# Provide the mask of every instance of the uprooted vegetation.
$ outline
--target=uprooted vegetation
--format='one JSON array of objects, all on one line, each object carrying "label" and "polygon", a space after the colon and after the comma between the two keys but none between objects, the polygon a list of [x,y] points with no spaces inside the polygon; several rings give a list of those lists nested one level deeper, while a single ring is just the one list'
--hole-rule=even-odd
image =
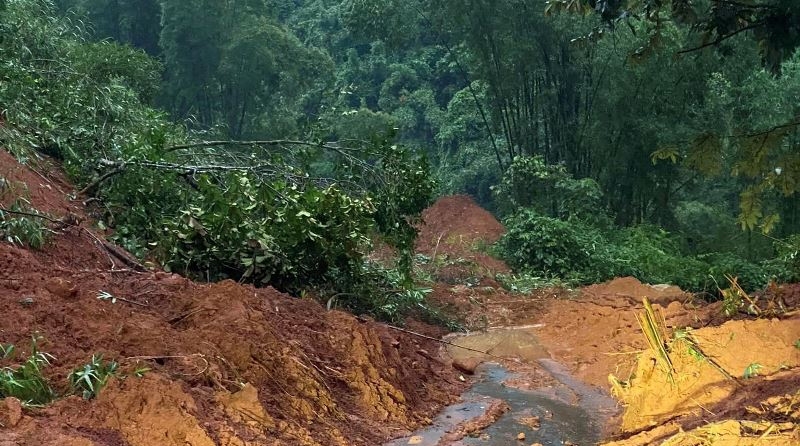
[{"label": "uprooted vegetation", "polygon": [[[621,380],[612,374],[609,378],[613,393],[625,407],[621,428],[623,439],[609,444],[618,445],[641,445],[658,443],[671,446],[766,441],[771,444],[790,445],[800,440],[800,413],[795,409],[800,393],[797,387],[797,372],[800,367],[800,353],[793,340],[800,332],[799,322],[784,310],[779,313],[784,319],[761,319],[730,321],[718,326],[697,328],[667,328],[661,308],[652,306],[645,298],[644,312],[638,317],[649,348],[643,352],[630,376]],[[772,289],[770,301],[782,300],[782,290]],[[730,289],[738,289],[734,281]]]},{"label": "uprooted vegetation", "polygon": [[[286,12],[238,8],[237,2],[206,2],[209,23],[191,21],[184,1],[141,2],[141,22],[157,26],[162,41],[144,48],[158,58],[102,37],[77,11],[57,13],[56,4],[46,0],[0,1],[0,291],[8,309],[0,315],[0,426],[13,444],[375,444],[430,422],[430,417],[465,386],[432,339],[445,333],[412,320],[408,321],[429,339],[374,322],[369,316],[399,324],[408,315],[455,328],[445,307],[473,329],[519,326],[538,331],[493,345],[496,355],[550,355],[588,383],[605,386],[607,376],[626,409],[621,440],[641,444],[671,437],[668,444],[695,444],[728,435],[790,442],[797,438],[798,329],[795,298],[786,300],[776,282],[798,280],[798,223],[790,132],[771,134],[766,147],[771,154],[743,154],[724,169],[745,174],[739,178],[698,180],[697,153],[710,154],[718,145],[699,143],[687,153],[659,146],[701,130],[700,141],[719,142],[707,129],[680,129],[680,135],[652,128],[661,115],[640,120],[634,107],[627,117],[608,110],[609,104],[627,103],[631,95],[605,84],[599,75],[596,88],[600,113],[565,117],[554,104],[583,102],[550,95],[544,81],[524,75],[506,86],[491,74],[501,66],[464,73],[450,48],[426,48],[412,64],[395,60],[386,42],[359,41],[362,19],[373,26],[371,2],[342,2],[355,7],[326,12],[325,25],[351,27],[326,40],[348,47],[339,55],[335,82],[329,76],[335,58],[309,46],[278,21],[309,23],[303,15],[326,2],[286,2]],[[757,141],[746,133],[785,127],[787,113],[753,113],[762,101],[747,97],[744,108],[717,102],[763,88],[774,97],[796,97],[797,55],[787,65],[785,81],[723,67],[709,75],[693,71],[690,86],[678,92],[656,91],[683,117],[685,106],[707,120],[718,115],[766,116],[751,129],[728,128],[734,118],[712,130],[744,141],[719,143],[719,159],[734,159],[722,150],[747,152]],[[424,152],[436,161],[444,190],[471,191],[504,218],[505,226],[465,196],[444,197],[426,211],[436,187]],[[508,106],[518,99],[504,94],[542,98],[543,104],[531,105],[533,129],[511,132]],[[564,287],[635,275],[641,282],[672,283],[721,301],[705,307],[674,287],[646,285],[630,277],[576,291]],[[184,36],[209,31],[205,72],[194,67]],[[442,2],[441,12],[481,14],[492,23],[512,2],[497,2],[491,10],[454,8],[457,2]],[[479,67],[483,43],[472,39],[486,33],[451,29]],[[551,39],[535,39],[549,51],[508,52],[524,66],[537,54],[572,52]],[[572,28],[543,22],[539,14],[518,29],[550,32],[561,41]],[[56,2],[87,9],[87,16],[102,17],[106,10],[88,0]],[[582,141],[567,141],[578,130],[569,123],[595,123]],[[571,66],[583,66],[566,57],[559,72],[546,73],[575,80]],[[632,316],[643,294],[655,297],[643,318]],[[131,32],[120,1],[118,31]],[[478,123],[474,104],[494,103]],[[651,61],[629,71],[646,80]],[[616,70],[608,78],[629,84],[628,73]],[[243,28],[215,34],[223,25],[241,23]],[[384,263],[373,246],[392,252]],[[433,20],[445,24],[450,19],[437,13]],[[700,161],[714,165],[715,152]],[[503,46],[520,40],[504,35]]]},{"label": "uprooted vegetation", "polygon": [[[410,310],[424,311],[424,304],[414,292],[410,275],[415,221],[431,199],[433,185],[425,159],[391,143],[392,135],[343,143],[281,139],[261,141],[213,141],[215,133],[193,134],[147,105],[158,84],[158,64],[140,51],[110,42],[92,43],[77,23],[54,17],[48,3],[30,0],[5,4],[1,25],[6,32],[1,52],[8,63],[2,67],[3,88],[0,92],[5,124],[0,127],[2,142],[17,158],[35,165],[40,152],[61,160],[72,180],[84,187],[78,195],[87,196],[102,229],[109,229],[110,238],[138,257],[156,261],[166,269],[204,280],[232,279],[259,285],[272,285],[297,295],[309,293],[356,312],[396,321]],[[1,215],[0,232],[6,240],[40,248],[48,231],[36,217],[37,211],[24,203],[24,193],[15,193],[13,202]],[[365,261],[375,237],[396,247],[401,255],[398,265],[399,277]]]},{"label": "uprooted vegetation", "polygon": [[[56,169],[42,176],[10,159],[0,167],[6,177],[29,184],[30,204],[59,220],[72,211],[82,222],[58,229],[42,249],[33,250],[9,243],[0,244],[0,292],[7,306],[0,319],[3,329],[2,396],[7,397],[0,407],[3,439],[18,445],[57,444],[107,444],[116,440],[136,445],[231,442],[250,441],[259,444],[373,444],[422,424],[464,386],[451,367],[428,352],[436,352],[436,344],[339,311],[328,311],[314,300],[292,298],[271,288],[255,288],[228,281],[205,286],[166,272],[143,272],[127,268],[98,239],[79,203],[68,199],[70,188]],[[26,408],[18,413],[13,405],[20,403]],[[30,335],[39,333],[32,348]],[[126,415],[108,418],[107,413]]]}]

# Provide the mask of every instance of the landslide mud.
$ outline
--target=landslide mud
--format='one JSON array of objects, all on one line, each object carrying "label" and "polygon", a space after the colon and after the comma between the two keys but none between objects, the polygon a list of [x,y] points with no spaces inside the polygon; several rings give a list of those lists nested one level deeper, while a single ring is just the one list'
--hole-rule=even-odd
[{"label": "landslide mud", "polygon": [[[140,273],[127,269],[96,241],[105,235],[91,227],[91,218],[79,201],[70,201],[69,194],[74,192],[57,172],[36,171],[18,164],[0,149],[0,174],[25,193],[32,206],[59,218],[73,212],[79,225],[57,228],[45,250],[33,251],[0,242],[0,342],[16,344],[22,355],[29,353],[31,336],[40,336],[39,348],[57,358],[44,372],[61,396],[68,394],[67,374],[97,353],[121,363],[121,373],[92,401],[75,396],[63,398],[43,408],[26,409],[20,420],[0,428],[0,442],[3,446],[66,445],[164,445],[374,445],[424,424],[466,387],[448,364],[435,357],[439,344],[335,311],[327,311],[315,301],[293,298],[270,288],[258,289],[228,281],[215,284],[196,284],[179,276],[156,271]],[[96,298],[101,290],[119,299],[114,303]],[[15,197],[4,193],[1,204],[8,205]],[[141,379],[132,372],[147,369]]]},{"label": "landslide mud", "polygon": [[[0,196],[0,203],[7,207],[16,196],[24,196],[35,208],[59,218],[71,215],[71,224],[57,229],[44,251],[31,251],[0,242],[0,342],[16,344],[24,355],[29,349],[32,334],[42,337],[38,347],[57,358],[45,372],[60,395],[67,394],[66,374],[98,353],[121,362],[121,372],[94,401],[69,396],[43,408],[20,409],[19,401],[0,401],[0,446],[35,445],[91,446],[96,445],[372,445],[403,436],[426,424],[467,387],[459,378],[489,358],[464,354],[453,363],[440,354],[440,344],[324,308],[314,301],[291,298],[272,289],[256,289],[229,282],[208,285],[193,283],[179,276],[156,271],[132,272],[98,243],[106,235],[92,227],[92,218],[56,167],[44,161],[33,169],[20,165],[0,149],[0,174],[14,186]],[[578,290],[556,289],[523,294],[505,291],[494,275],[510,271],[504,264],[488,255],[486,248],[503,234],[503,226],[466,196],[445,197],[426,212],[417,248],[428,260],[422,270],[433,278],[431,302],[459,316],[470,330],[488,330],[491,357],[512,372],[505,384],[524,390],[546,389],[557,381],[541,362],[549,359],[564,367],[559,371],[601,392],[610,392],[609,374],[625,385],[615,393],[626,413],[605,435],[621,446],[657,444],[693,445],[719,438],[722,444],[751,444],[759,438],[772,445],[799,444],[797,403],[800,393],[798,358],[800,286],[788,285],[770,288],[792,311],[776,319],[724,321],[718,304],[706,304],[668,285],[644,285],[628,277]],[[677,388],[655,368],[635,316],[645,295],[661,309],[670,328],[691,327],[705,353],[734,379],[727,378],[715,367],[675,350]],[[445,333],[412,320],[408,328],[436,338]],[[96,298],[101,290],[119,298],[116,303]],[[744,379],[745,369],[757,363],[759,373]],[[498,340],[496,332],[516,333]],[[148,368],[141,379],[132,372]]]}]

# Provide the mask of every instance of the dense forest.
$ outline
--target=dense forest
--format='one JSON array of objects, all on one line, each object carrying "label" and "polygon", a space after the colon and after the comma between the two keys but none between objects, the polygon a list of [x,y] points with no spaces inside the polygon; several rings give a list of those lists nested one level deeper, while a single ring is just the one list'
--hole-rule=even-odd
[{"label": "dense forest", "polygon": [[[714,292],[733,275],[748,289],[800,278],[800,217],[797,192],[800,187],[800,52],[800,4],[792,0],[688,1],[636,1],[568,0],[6,0],[0,2],[0,96],[2,144],[21,160],[36,158],[31,148],[62,160],[117,241],[141,258],[205,279],[232,278],[301,293],[311,290],[325,298],[336,295],[349,308],[389,319],[420,304],[422,293],[413,286],[413,239],[418,216],[435,195],[467,193],[504,220],[509,233],[490,251],[508,261],[522,278],[588,283],[630,274],[650,283],[675,283],[690,290]],[[377,238],[397,248],[401,257],[395,270],[365,260]],[[1,231],[21,230],[7,222]]]}]

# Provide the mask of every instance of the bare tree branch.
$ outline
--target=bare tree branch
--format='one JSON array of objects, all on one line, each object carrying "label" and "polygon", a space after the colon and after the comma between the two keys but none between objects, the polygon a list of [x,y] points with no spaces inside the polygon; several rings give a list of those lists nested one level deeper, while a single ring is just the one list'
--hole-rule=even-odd
[{"label": "bare tree branch", "polygon": [[117,168],[106,173],[94,181],[89,184],[80,191],[78,195],[84,195],[88,194],[96,189],[99,185],[107,180],[112,177],[120,174],[124,172],[126,168],[125,163],[121,163]]},{"label": "bare tree branch", "polygon": [[217,141],[203,141],[172,146],[165,148],[166,152],[171,152],[188,149],[228,146],[300,146],[315,147],[333,151],[344,155],[347,152],[355,152],[353,153],[363,152],[362,150],[343,146],[331,142],[325,143],[319,143],[307,141],[293,140],[275,140],[247,141],[225,140]]},{"label": "bare tree branch", "polygon": [[712,41],[699,46],[679,51],[677,54],[683,54],[700,50],[708,47],[715,46],[722,42],[739,34],[745,31],[751,30],[766,25],[766,20],[762,20],[748,25],[728,34],[720,36]]},{"label": "bare tree branch", "polygon": [[41,214],[34,213],[22,211],[18,211],[12,210],[6,208],[0,207],[0,213],[6,213],[23,216],[42,219],[50,222],[56,224],[62,224],[66,223],[62,220],[57,220],[45,215]]}]

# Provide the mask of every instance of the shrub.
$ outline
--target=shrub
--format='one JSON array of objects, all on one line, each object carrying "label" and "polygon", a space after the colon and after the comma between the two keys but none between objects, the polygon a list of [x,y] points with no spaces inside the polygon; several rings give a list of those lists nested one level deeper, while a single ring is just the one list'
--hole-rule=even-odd
[{"label": "shrub", "polygon": [[323,189],[312,186],[303,188],[284,182],[263,182],[244,173],[235,173],[223,178],[225,189],[219,187],[220,177],[203,176],[197,180],[200,192],[178,218],[164,218],[163,225],[166,229],[161,242],[160,253],[168,269],[186,274],[198,274],[207,279],[216,280],[228,278],[262,284],[273,284],[286,290],[298,291],[305,287],[333,284],[335,274],[359,268],[369,243],[368,235],[372,227],[371,216],[374,210],[371,200],[352,198],[334,185]]},{"label": "shrub", "polygon": [[636,227],[618,230],[616,239],[624,253],[624,257],[629,260],[631,265],[630,274],[647,283],[669,283],[678,285],[686,289],[695,289],[704,281],[702,277],[707,266],[692,258],[681,254],[678,241],[671,234],[657,227],[642,225]]},{"label": "shrub", "polygon": [[543,216],[527,208],[506,220],[508,231],[498,244],[500,253],[516,271],[532,275],[563,279],[576,284],[599,282],[622,276],[633,276],[646,283],[668,283],[677,285],[686,290],[717,293],[717,283],[725,283],[725,275],[738,276],[744,290],[750,291],[763,287],[777,271],[787,271],[778,264],[758,265],[741,258],[732,253],[715,253],[696,256],[685,255],[681,250],[679,238],[659,228],[645,225],[629,228],[603,231],[580,220],[560,220]]},{"label": "shrub", "polygon": [[598,231],[578,221],[565,221],[545,216],[532,209],[524,209],[505,220],[507,232],[499,242],[499,249],[506,261],[516,270],[535,273],[539,272],[549,276],[569,278],[579,275],[591,266],[597,245],[607,243]]},{"label": "shrub", "polygon": [[500,184],[492,189],[501,213],[508,214],[521,208],[532,209],[545,216],[562,219],[579,219],[600,226],[609,225],[610,219],[603,209],[601,188],[597,182],[588,178],[576,179],[567,171],[565,165],[548,165],[541,156],[516,157],[511,165],[504,174]]},{"label": "shrub", "polygon": [[784,240],[776,240],[774,246],[776,253],[775,258],[765,261],[762,265],[768,274],[780,282],[795,282],[800,281],[800,234],[795,234]]}]

